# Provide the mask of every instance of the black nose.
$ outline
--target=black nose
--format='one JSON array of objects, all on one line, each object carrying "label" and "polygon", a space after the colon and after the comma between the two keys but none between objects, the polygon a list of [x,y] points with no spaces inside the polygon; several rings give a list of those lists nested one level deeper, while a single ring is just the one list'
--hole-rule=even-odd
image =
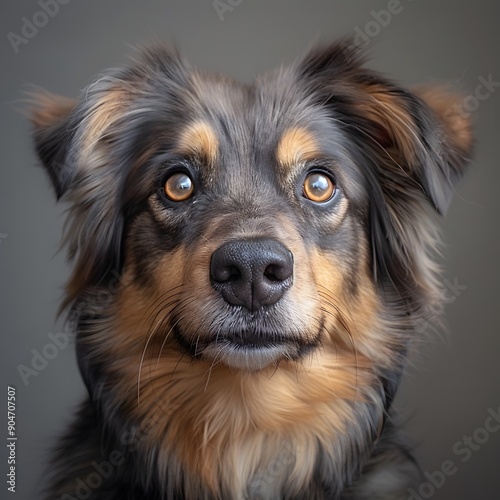
[{"label": "black nose", "polygon": [[271,239],[250,239],[229,242],[223,245],[212,254],[210,271],[212,286],[221,293],[223,297],[230,305],[242,305],[250,311],[254,311],[260,307],[275,304],[281,298],[286,290],[291,286],[293,279],[293,257],[290,251],[278,241]]}]

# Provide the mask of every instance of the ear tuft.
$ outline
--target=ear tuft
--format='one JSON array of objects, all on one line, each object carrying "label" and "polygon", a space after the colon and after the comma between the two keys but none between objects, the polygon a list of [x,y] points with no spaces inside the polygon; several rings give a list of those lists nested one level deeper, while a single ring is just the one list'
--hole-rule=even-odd
[{"label": "ear tuft", "polygon": [[315,80],[327,78],[328,79],[339,74],[355,70],[363,64],[365,58],[364,53],[350,38],[344,38],[327,45],[314,47],[308,51],[304,57],[298,61],[299,76]]},{"label": "ear tuft", "polygon": [[466,155],[470,155],[473,147],[473,135],[471,122],[468,116],[463,111],[463,101],[465,96],[445,86],[421,86],[414,89],[415,94],[419,96],[432,110],[443,129],[446,142]]},{"label": "ear tuft", "polygon": [[30,94],[29,101],[31,105],[31,115],[30,120],[35,129],[45,129],[58,123],[69,115],[76,104],[74,100],[61,96],[56,95],[43,90],[39,90]]}]

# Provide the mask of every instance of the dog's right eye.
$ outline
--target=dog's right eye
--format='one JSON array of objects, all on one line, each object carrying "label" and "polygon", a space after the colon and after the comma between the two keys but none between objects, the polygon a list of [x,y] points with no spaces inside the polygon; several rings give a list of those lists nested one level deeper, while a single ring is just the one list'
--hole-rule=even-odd
[{"label": "dog's right eye", "polygon": [[332,199],[336,191],[336,185],[332,179],[322,171],[312,171],[307,176],[303,185],[303,196],[314,203],[324,203]]},{"label": "dog's right eye", "polygon": [[175,202],[185,201],[191,197],[194,191],[194,184],[192,178],[187,173],[181,172],[175,172],[166,179],[164,186],[164,192],[168,199]]}]

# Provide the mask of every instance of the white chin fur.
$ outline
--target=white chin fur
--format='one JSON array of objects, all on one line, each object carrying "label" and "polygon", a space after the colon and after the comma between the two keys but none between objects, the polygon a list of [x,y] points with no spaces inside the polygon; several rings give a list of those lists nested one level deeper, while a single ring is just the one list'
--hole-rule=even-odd
[{"label": "white chin fur", "polygon": [[250,347],[236,346],[233,344],[228,343],[223,345],[208,345],[203,351],[203,357],[219,361],[232,368],[253,371],[259,370],[283,358],[293,356],[297,351],[297,347],[289,345],[278,345],[266,347]]}]

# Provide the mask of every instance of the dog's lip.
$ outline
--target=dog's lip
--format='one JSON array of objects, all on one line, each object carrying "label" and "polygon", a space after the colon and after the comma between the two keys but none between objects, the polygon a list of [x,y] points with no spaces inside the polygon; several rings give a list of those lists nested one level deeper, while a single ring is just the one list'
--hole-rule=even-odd
[{"label": "dog's lip", "polygon": [[272,347],[285,344],[297,344],[297,340],[292,338],[287,338],[280,334],[268,335],[261,335],[254,333],[248,333],[246,332],[229,336],[227,335],[217,337],[210,343],[227,345],[230,344],[242,348],[259,348]]},{"label": "dog's lip", "polygon": [[174,332],[180,344],[193,358],[198,359],[218,360],[231,367],[240,369],[259,370],[282,359],[298,359],[319,345],[320,332],[314,338],[307,340],[300,336],[280,333],[238,332],[231,332],[231,334],[218,334],[212,339],[194,342],[189,342],[176,326]]},{"label": "dog's lip", "polygon": [[221,343],[213,342],[205,346],[202,352],[202,357],[213,362],[217,360],[232,368],[253,371],[260,370],[270,365],[275,364],[282,359],[291,359],[299,357],[300,348],[296,343],[268,344],[264,346],[252,344],[243,346],[230,342]]},{"label": "dog's lip", "polygon": [[[312,343],[306,341],[301,336],[295,335],[288,335],[283,333],[244,331],[239,331],[228,333],[218,333],[213,338],[201,340],[200,339],[193,345],[188,341],[177,325],[174,329],[175,335],[182,345],[187,348],[192,354],[196,355],[204,349],[209,346],[219,347],[230,346],[241,349],[261,349],[272,348],[280,346],[294,346],[298,348]],[[196,354],[192,351],[196,348]]]}]

